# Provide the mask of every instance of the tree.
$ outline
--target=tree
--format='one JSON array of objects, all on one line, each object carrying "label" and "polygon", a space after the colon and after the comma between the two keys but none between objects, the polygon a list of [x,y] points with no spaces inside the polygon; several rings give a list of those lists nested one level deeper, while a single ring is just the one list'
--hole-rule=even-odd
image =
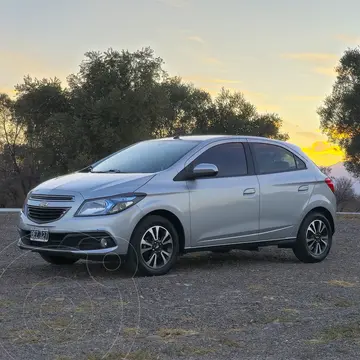
[{"label": "tree", "polygon": [[[17,95],[15,101],[5,100],[3,110],[6,121],[6,128],[15,131],[0,149],[0,161],[7,161],[5,169],[10,162],[21,183],[22,190],[17,193],[18,198],[22,199],[30,188],[43,180],[80,169],[132,143],[152,138],[191,134],[237,134],[262,136],[286,140],[289,136],[281,132],[282,119],[276,114],[260,114],[254,105],[250,104],[240,92],[233,93],[224,89],[213,100],[208,92],[184,82],[178,77],[171,77],[163,70],[163,60],[155,56],[152,49],[146,48],[134,52],[110,50],[102,53],[96,52],[87,52],[78,72],[68,77],[68,86],[64,87],[58,79],[34,79],[29,76],[25,77],[23,83],[16,85]],[[9,173],[2,178],[13,179]]]},{"label": "tree", "polygon": [[356,197],[355,192],[353,186],[353,181],[349,178],[345,177],[341,177],[334,180],[335,184],[335,194],[337,202],[337,207],[338,211],[343,211],[345,207],[350,201],[354,201]]},{"label": "tree", "polygon": [[320,166],[319,168],[323,173],[329,177],[331,177],[331,173],[332,169],[330,167]]},{"label": "tree", "polygon": [[336,68],[337,76],[331,94],[327,96],[323,104],[318,110],[321,121],[321,128],[331,141],[339,145],[345,153],[345,168],[357,177],[360,177],[360,47],[353,49],[348,49],[341,58],[339,64]]},{"label": "tree", "polygon": [[67,159],[68,153],[64,152],[73,141],[74,124],[70,112],[71,108],[68,93],[62,88],[61,83],[57,78],[53,79],[45,79],[39,80],[26,76],[22,84],[16,86],[18,95],[14,104],[15,114],[15,121],[23,127],[27,145],[31,150],[33,161],[34,170],[42,179],[50,177],[60,172],[63,173],[68,171],[67,164]]},{"label": "tree", "polygon": [[31,156],[28,147],[24,141],[24,135],[23,126],[15,120],[14,102],[5,94],[0,94],[0,206],[4,206],[10,204],[17,206],[21,205],[24,198],[32,186],[34,182],[33,174],[29,165],[29,159]]},{"label": "tree", "polygon": [[288,140],[288,135],[280,133],[282,121],[277,114],[259,114],[257,111],[255,106],[248,102],[240,92],[231,93],[231,92],[223,88],[214,101],[213,119],[209,126],[209,132],[213,133],[222,134],[260,136],[284,140]]},{"label": "tree", "polygon": [[[162,119],[166,100],[161,85],[168,75],[162,68],[163,60],[154,56],[154,52],[149,47],[132,53],[125,51],[119,52],[111,49],[104,53],[92,52],[85,53],[85,60],[81,63],[79,73],[69,77],[69,89],[71,100],[72,110],[71,114],[76,125],[77,137],[81,139],[77,153],[87,154],[89,162],[94,161],[134,142],[152,137]],[[75,163],[77,159],[72,159]]]}]

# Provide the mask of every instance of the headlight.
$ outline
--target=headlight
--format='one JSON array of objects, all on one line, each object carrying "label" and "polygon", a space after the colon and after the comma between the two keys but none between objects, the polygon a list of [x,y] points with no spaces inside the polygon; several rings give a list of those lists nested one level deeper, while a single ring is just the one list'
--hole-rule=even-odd
[{"label": "headlight", "polygon": [[88,200],[84,202],[74,216],[94,216],[109,215],[118,213],[132,206],[144,198],[144,195],[133,195],[129,196],[116,196],[107,198],[97,199]]}]

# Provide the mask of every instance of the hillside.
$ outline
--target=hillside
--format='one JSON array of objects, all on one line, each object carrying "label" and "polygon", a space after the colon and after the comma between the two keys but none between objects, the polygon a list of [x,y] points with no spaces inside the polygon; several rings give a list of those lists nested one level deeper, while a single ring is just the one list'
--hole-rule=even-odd
[{"label": "hillside", "polygon": [[335,178],[344,177],[346,177],[352,179],[354,182],[354,189],[357,194],[360,194],[360,184],[359,180],[357,180],[346,170],[344,165],[343,162],[339,162],[330,167],[331,169],[331,176]]}]

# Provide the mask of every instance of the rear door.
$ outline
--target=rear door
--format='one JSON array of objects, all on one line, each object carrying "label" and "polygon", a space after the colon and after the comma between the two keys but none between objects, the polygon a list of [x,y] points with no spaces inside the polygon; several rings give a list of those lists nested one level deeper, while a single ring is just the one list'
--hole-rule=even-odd
[{"label": "rear door", "polygon": [[296,231],[301,215],[307,204],[314,188],[314,184],[316,180],[315,175],[311,171],[307,169],[306,159],[301,159],[301,156],[296,154],[287,147],[275,144],[255,141],[250,143],[255,162],[255,169],[258,176],[260,187],[260,224],[259,239],[264,241],[291,238],[296,237]]},{"label": "rear door", "polygon": [[[216,165],[219,171],[216,177],[204,178],[188,181],[191,220],[191,230],[192,246],[199,247],[229,244],[234,243],[256,241],[258,237],[259,223],[259,183],[255,174],[249,147],[247,141],[241,142],[232,141],[218,144],[212,144],[188,162],[190,167],[203,163],[210,163]],[[246,159],[248,154],[250,162]]]}]

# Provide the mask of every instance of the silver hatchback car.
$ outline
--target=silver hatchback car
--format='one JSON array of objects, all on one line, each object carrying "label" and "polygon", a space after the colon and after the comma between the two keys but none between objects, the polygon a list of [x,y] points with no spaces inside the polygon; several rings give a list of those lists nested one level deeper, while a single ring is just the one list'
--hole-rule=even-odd
[{"label": "silver hatchback car", "polygon": [[174,265],[179,254],[198,251],[228,252],[232,249],[256,250],[260,247],[274,245],[283,248],[291,248],[301,262],[319,262],[326,258],[330,250],[335,229],[336,202],[333,183],[298,147],[285,142],[258,137],[242,136],[185,136],[140,142],[119,151],[78,172],[52,179],[41,184],[29,192],[20,216],[19,227],[20,238],[18,244],[20,248],[37,252],[47,261],[53,264],[72,264],[81,258],[98,260],[114,256],[124,260],[133,271],[148,275],[161,275],[167,273]]}]

